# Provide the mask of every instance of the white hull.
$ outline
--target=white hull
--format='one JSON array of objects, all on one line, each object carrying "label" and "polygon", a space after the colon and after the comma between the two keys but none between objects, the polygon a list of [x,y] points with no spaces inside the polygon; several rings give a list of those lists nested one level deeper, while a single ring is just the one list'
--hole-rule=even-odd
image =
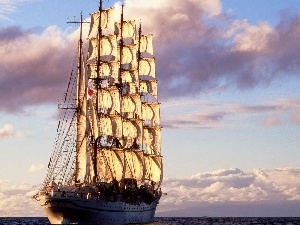
[{"label": "white hull", "polygon": [[118,201],[112,202],[101,200],[81,198],[79,197],[62,197],[47,195],[43,196],[40,196],[40,202],[51,224],[68,224],[72,223],[79,224],[120,224],[149,223],[153,222],[156,207],[158,203],[158,199],[150,204],[143,203],[137,204],[131,204]]}]

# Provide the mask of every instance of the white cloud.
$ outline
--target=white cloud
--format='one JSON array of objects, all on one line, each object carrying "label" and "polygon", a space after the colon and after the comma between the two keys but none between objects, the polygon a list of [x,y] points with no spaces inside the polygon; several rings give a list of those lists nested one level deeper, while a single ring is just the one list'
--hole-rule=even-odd
[{"label": "white cloud", "polygon": [[162,197],[159,208],[159,213],[177,210],[184,211],[185,209],[207,205],[215,205],[219,204],[226,205],[237,204],[243,207],[250,203],[258,205],[268,203],[271,205],[280,202],[284,203],[285,208],[287,203],[294,204],[294,201],[299,201],[300,193],[300,168],[266,169],[255,169],[251,172],[243,172],[242,170],[235,168],[215,171],[206,173],[199,173],[187,179],[166,179],[163,183],[163,192],[167,192],[167,195]]},{"label": "white cloud", "polygon": [[28,171],[30,172],[28,173],[33,173],[38,172],[43,170],[44,166],[45,165],[40,164],[38,165],[31,165],[31,166]]},{"label": "white cloud", "polygon": [[0,139],[1,139],[18,138],[22,136],[21,132],[19,131],[15,131],[12,125],[10,124],[6,124],[1,128],[0,129]]},{"label": "white cloud", "polygon": [[17,11],[17,6],[19,3],[26,2],[30,1],[31,0],[0,0],[0,20],[6,19],[4,20],[9,20],[8,14],[9,15]]},{"label": "white cloud", "polygon": [[38,188],[36,185],[24,184],[18,185],[14,185],[7,181],[0,181],[0,217],[14,217],[39,216],[43,216],[42,210],[38,204],[34,202],[31,198],[38,190]]}]

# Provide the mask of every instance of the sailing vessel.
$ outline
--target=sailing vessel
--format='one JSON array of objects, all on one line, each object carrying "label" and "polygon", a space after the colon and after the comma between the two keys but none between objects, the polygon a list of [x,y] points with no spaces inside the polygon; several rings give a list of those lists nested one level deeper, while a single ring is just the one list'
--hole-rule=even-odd
[{"label": "sailing vessel", "polygon": [[141,22],[137,28],[135,20],[123,20],[123,5],[120,22],[114,22],[114,7],[103,9],[101,0],[99,10],[91,14],[90,28],[86,46],[82,39],[82,15],[81,17],[76,72],[71,74],[66,93],[62,103],[58,107],[63,109],[57,129],[57,137],[54,143],[54,150],[50,158],[47,175],[40,190],[34,197],[43,208],[52,224],[76,223],[81,224],[115,224],[148,223],[153,221],[156,208],[162,194],[161,190],[162,174],[160,107],[158,100],[154,58],[151,34],[142,35]]}]

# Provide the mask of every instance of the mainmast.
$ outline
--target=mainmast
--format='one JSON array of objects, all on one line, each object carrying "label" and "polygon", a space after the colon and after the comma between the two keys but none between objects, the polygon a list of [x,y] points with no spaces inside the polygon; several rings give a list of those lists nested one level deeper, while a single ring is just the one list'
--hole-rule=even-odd
[{"label": "mainmast", "polygon": [[[96,110],[96,117],[98,121],[101,116],[99,113],[99,100],[98,102],[99,97],[100,79],[101,56],[101,47],[102,29],[101,25],[102,19],[102,0],[100,0],[99,3],[99,11],[98,30],[98,37],[97,50],[98,48],[97,57],[97,61],[96,70],[97,76],[95,80],[97,91]],[[99,133],[97,134],[100,136],[96,137],[95,136],[95,141],[93,144],[93,172],[94,170],[93,182],[96,183],[97,181],[98,176],[97,163],[97,155],[98,141],[99,143],[101,137]]]}]

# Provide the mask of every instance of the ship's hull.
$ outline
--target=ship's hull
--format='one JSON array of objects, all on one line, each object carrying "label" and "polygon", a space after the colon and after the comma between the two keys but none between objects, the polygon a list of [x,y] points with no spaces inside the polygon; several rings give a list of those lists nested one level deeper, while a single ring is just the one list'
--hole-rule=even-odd
[{"label": "ship's hull", "polygon": [[156,207],[158,203],[158,199],[153,201],[151,204],[142,203],[136,204],[131,204],[120,201],[108,201],[92,199],[86,199],[78,197],[56,197],[48,195],[41,197],[40,202],[51,224],[69,224],[73,223],[78,224],[124,224],[145,223],[149,223],[153,222]]}]

